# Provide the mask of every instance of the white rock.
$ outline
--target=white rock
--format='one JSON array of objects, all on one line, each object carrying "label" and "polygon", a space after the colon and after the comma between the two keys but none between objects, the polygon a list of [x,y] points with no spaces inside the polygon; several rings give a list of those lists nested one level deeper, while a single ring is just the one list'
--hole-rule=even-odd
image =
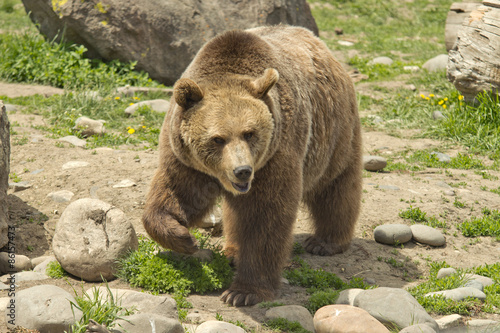
[{"label": "white rock", "polygon": [[47,195],[47,197],[56,202],[62,203],[71,201],[71,200],[74,195],[74,193],[70,191],[66,190],[62,190],[60,191],[52,192]]},{"label": "white rock", "polygon": [[120,183],[113,185],[113,188],[126,188],[136,186],[136,183],[131,180],[127,179],[120,181]]},{"label": "white rock", "polygon": [[329,305],[321,308],[314,314],[314,327],[317,333],[343,333],[347,332],[352,333],[389,333],[389,330],[381,323],[366,311],[360,308],[348,305],[339,304],[337,305]]},{"label": "white rock", "polygon": [[483,301],[486,299],[486,295],[481,291],[475,288],[471,287],[461,287],[456,289],[438,291],[436,292],[432,292],[425,294],[425,297],[432,297],[436,295],[442,295],[446,299],[450,299],[455,301],[459,301],[463,300],[468,297],[476,298],[477,299]]},{"label": "white rock", "polygon": [[74,125],[73,130],[78,131],[85,137],[95,135],[101,136],[105,133],[104,120],[94,120],[84,116],[77,118]]},{"label": "white rock", "polygon": [[297,305],[285,305],[271,308],[267,311],[265,315],[267,319],[272,319],[283,318],[289,321],[294,321],[300,323],[304,329],[314,332],[314,325],[313,318],[309,311],[305,307]]},{"label": "white rock", "polygon": [[148,107],[152,110],[156,112],[165,113],[167,112],[170,106],[170,102],[166,100],[161,99],[157,99],[155,100],[151,100],[139,102],[134,104],[130,106],[125,109],[125,113],[129,115],[133,115],[139,108],[144,107]]},{"label": "white rock", "polygon": [[42,256],[38,257],[31,259],[32,265],[35,267],[41,263],[47,260],[48,259],[54,259],[55,261],[55,257],[53,256]]},{"label": "white rock", "polygon": [[456,314],[452,314],[452,315],[445,316],[436,320],[440,330],[445,330],[460,326],[462,324],[463,318],[461,315]]},{"label": "white rock", "polygon": [[441,54],[429,60],[423,64],[422,68],[427,70],[430,72],[445,70],[447,66],[448,60],[448,55],[446,54]]},{"label": "white rock", "polygon": [[339,40],[338,43],[340,45],[349,47],[354,45],[354,43],[347,41]]},{"label": "white rock", "polygon": [[233,324],[221,321],[206,321],[197,327],[195,333],[245,333],[245,330]]},{"label": "white rock", "polygon": [[446,267],[448,268],[442,268],[438,271],[437,276],[438,279],[450,276],[457,273],[457,270],[451,267]]},{"label": "white rock", "polygon": [[348,289],[341,291],[338,298],[337,299],[336,304],[342,304],[349,305],[353,306],[354,300],[357,296],[358,295],[365,290],[358,288],[351,288],[353,289]]},{"label": "white rock", "polygon": [[90,165],[90,163],[83,161],[72,161],[65,163],[62,167],[63,170],[66,170],[76,168],[86,167]]},{"label": "white rock", "polygon": [[73,136],[64,136],[66,137],[59,138],[58,141],[68,142],[69,143],[75,146],[80,147],[85,147],[86,145],[86,141],[78,138],[79,137]]},{"label": "white rock", "polygon": [[380,64],[387,65],[389,66],[393,64],[393,60],[391,58],[384,56],[380,56],[382,57],[377,57],[368,62],[368,65]]},{"label": "white rock", "polygon": [[[63,289],[52,285],[41,285],[18,291],[16,291],[15,304],[15,309],[12,317],[9,309],[7,309],[6,316],[6,320],[15,319],[15,325],[27,328],[39,330],[41,332],[48,332],[61,333],[65,331],[69,331],[70,326],[76,321],[79,321],[82,315],[81,311],[75,308],[72,311],[70,302],[76,302],[75,297]],[[7,326],[12,329],[15,327],[8,322]]]},{"label": "white rock", "polygon": [[57,261],[57,260],[55,257],[51,256],[45,260],[34,267],[33,272],[41,273],[46,275],[47,266],[52,262]]},{"label": "white rock", "polygon": [[3,275],[0,279],[1,282],[7,283],[9,284],[15,281],[15,283],[26,281],[35,281],[44,280],[49,278],[47,275],[40,273],[32,271],[22,271],[24,272],[19,272],[12,274]]},{"label": "white rock", "polygon": [[133,227],[123,212],[117,208],[99,200],[86,198],[78,200],[70,204],[63,213],[57,223],[52,245],[55,256],[65,270],[70,273],[87,281],[99,281],[103,278],[107,280],[113,279],[117,268],[116,261],[128,251],[137,249],[138,241]]}]

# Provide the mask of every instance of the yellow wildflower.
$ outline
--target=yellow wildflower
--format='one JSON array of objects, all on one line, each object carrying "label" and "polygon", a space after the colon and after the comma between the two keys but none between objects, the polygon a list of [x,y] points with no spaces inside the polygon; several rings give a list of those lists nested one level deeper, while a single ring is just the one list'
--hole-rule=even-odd
[{"label": "yellow wildflower", "polygon": [[139,100],[139,97],[135,96],[132,98],[135,100]]},{"label": "yellow wildflower", "polygon": [[428,97],[424,98],[427,100],[430,100],[430,98]]},{"label": "yellow wildflower", "polygon": [[446,97],[442,100],[447,101],[448,101],[448,98]]},{"label": "yellow wildflower", "polygon": [[142,128],[145,129],[146,129],[146,126],[143,125]]},{"label": "yellow wildflower", "polygon": [[435,95],[434,94],[430,94],[429,97],[434,97]]},{"label": "yellow wildflower", "polygon": [[446,104],[443,104],[442,106],[445,110],[447,108]]},{"label": "yellow wildflower", "polygon": [[135,105],[135,103],[129,103],[129,106]]},{"label": "yellow wildflower", "polygon": [[440,105],[441,105],[445,102],[442,100],[441,100],[437,103]]},{"label": "yellow wildflower", "polygon": [[118,96],[117,96],[113,99],[118,100],[121,98]]},{"label": "yellow wildflower", "polygon": [[458,98],[459,100],[463,100],[464,98],[464,96],[463,95],[459,95]]},{"label": "yellow wildflower", "polygon": [[129,128],[128,131],[129,134],[134,134],[135,132],[136,131],[132,128]]},{"label": "yellow wildflower", "polygon": [[424,94],[420,94],[420,97],[424,99],[426,99],[426,96]]}]

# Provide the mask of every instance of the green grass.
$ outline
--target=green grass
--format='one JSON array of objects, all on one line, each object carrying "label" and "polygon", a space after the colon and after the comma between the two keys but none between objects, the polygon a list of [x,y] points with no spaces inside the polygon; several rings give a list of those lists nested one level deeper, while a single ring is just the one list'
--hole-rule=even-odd
[{"label": "green grass", "polygon": [[46,271],[46,275],[52,278],[57,279],[63,278],[67,276],[68,276],[68,274],[62,267],[58,261],[51,261],[47,266]]},{"label": "green grass", "polygon": [[418,206],[414,208],[411,204],[408,209],[400,211],[399,216],[405,219],[409,220],[413,223],[418,223],[426,225],[435,228],[442,228],[446,229],[448,227],[445,221],[440,221],[434,216],[428,217],[426,212],[422,211]]},{"label": "green grass", "polygon": [[500,212],[497,210],[491,210],[486,208],[482,210],[483,215],[478,217],[473,217],[461,223],[457,224],[457,228],[461,231],[463,235],[467,237],[486,236],[490,236],[494,237],[500,242]]},{"label": "green grass", "polygon": [[458,273],[441,279],[437,279],[437,272],[442,268],[450,266],[444,262],[430,262],[430,275],[428,280],[408,290],[428,312],[440,315],[455,314],[466,315],[476,315],[481,312],[495,313],[499,313],[500,300],[498,284],[483,288],[487,299],[483,302],[470,298],[460,301],[447,300],[440,296],[434,297],[425,297],[424,295],[431,292],[446,290],[462,287],[467,281],[465,277],[465,273],[473,273],[489,277],[498,283],[500,276],[500,263],[489,265],[480,266],[467,270],[463,270],[457,269]]},{"label": "green grass", "polygon": [[213,252],[213,259],[208,262],[203,262],[199,259],[192,257],[187,257],[168,251],[157,253],[160,249],[156,243],[150,240],[144,239],[139,240],[139,249],[120,261],[119,276],[135,287],[139,287],[154,293],[172,293],[186,296],[194,292],[203,294],[227,287],[232,280],[233,273],[228,260],[221,252],[217,250]]},{"label": "green grass", "polygon": [[313,314],[320,308],[326,305],[333,304],[337,298],[340,291],[351,288],[358,288],[367,289],[372,287],[364,283],[363,279],[354,278],[348,282],[345,282],[334,274],[320,269],[313,269],[303,260],[295,256],[294,262],[298,265],[298,268],[287,270],[284,271],[284,277],[289,281],[290,285],[295,285],[307,288],[310,298],[304,306]]},{"label": "green grass", "polygon": [[115,328],[115,321],[123,317],[134,313],[134,309],[126,309],[122,307],[120,299],[115,299],[109,289],[108,285],[106,284],[109,297],[104,297],[98,292],[98,288],[94,287],[91,293],[87,293],[84,289],[82,284],[82,292],[80,296],[74,288],[73,289],[75,296],[75,302],[70,301],[72,310],[77,309],[83,312],[82,318],[71,326],[71,332],[76,333],[85,333],[90,320],[94,320],[99,324],[103,325],[109,329]]},{"label": "green grass", "polygon": [[263,326],[273,330],[274,331],[292,333],[311,333],[311,332],[303,328],[299,322],[294,321],[290,321],[284,318],[274,318],[276,319],[271,319],[265,322],[264,322]]}]

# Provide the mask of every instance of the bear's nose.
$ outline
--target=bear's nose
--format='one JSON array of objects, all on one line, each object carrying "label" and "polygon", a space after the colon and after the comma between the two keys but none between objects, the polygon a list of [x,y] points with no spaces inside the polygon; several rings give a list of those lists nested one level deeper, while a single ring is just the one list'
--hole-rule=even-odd
[{"label": "bear's nose", "polygon": [[244,182],[248,181],[252,173],[252,167],[248,165],[244,165],[246,166],[241,166],[234,169],[233,172],[236,177],[240,180]]}]

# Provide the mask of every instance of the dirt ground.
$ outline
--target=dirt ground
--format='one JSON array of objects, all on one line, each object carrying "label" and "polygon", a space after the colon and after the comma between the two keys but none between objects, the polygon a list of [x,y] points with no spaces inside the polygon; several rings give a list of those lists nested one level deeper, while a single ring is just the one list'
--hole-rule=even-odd
[{"label": "dirt ground", "polygon": [[[500,209],[500,195],[479,189],[481,185],[497,189],[498,181],[484,179],[470,170],[452,170],[427,169],[420,172],[393,172],[365,173],[362,209],[352,246],[345,253],[331,257],[323,257],[304,254],[303,258],[314,268],[321,268],[334,273],[345,280],[355,277],[362,277],[380,286],[403,288],[419,283],[419,277],[426,277],[428,273],[428,262],[445,261],[452,266],[465,268],[497,262],[500,254],[500,244],[488,236],[472,239],[462,236],[455,227],[456,223],[475,215],[481,215],[481,208]],[[59,217],[69,203],[58,203],[47,197],[49,193],[67,189],[75,194],[71,201],[91,197],[100,199],[117,207],[125,212],[139,234],[145,234],[140,220],[148,187],[158,161],[158,152],[154,150],[137,150],[132,146],[119,149],[101,148],[87,151],[64,142],[63,147],[45,133],[35,129],[33,125],[45,124],[42,116],[27,114],[18,111],[7,114],[16,134],[11,136],[11,142],[27,136],[29,141],[22,145],[11,144],[11,171],[30,184],[30,188],[20,191],[9,190],[9,210],[10,224],[16,227],[16,251],[31,258],[52,254],[51,241]],[[444,247],[435,248],[413,242],[406,243],[402,249],[375,243],[372,230],[379,224],[409,223],[398,216],[399,212],[408,208],[410,204],[447,222],[451,226],[446,235],[446,243]],[[249,327],[255,327],[264,320],[265,310],[256,306],[239,308],[227,306],[219,300],[219,292],[208,295],[194,295],[187,298],[194,306],[190,313],[197,312],[203,320],[215,319],[216,313],[220,314],[224,320],[241,321]],[[428,139],[415,139],[405,138],[405,132],[398,137],[366,129],[364,133],[364,151],[366,155],[375,151],[382,156],[389,156],[406,149],[423,149],[442,146],[441,142]],[[36,93],[43,94],[58,93],[53,88],[12,85],[0,82],[0,95],[16,96]],[[284,284],[277,301],[287,304],[303,304],[307,297],[305,289]],[[303,241],[310,231],[307,212],[300,212],[295,228],[295,241]],[[453,204],[455,197],[446,195],[442,182],[467,184],[455,188],[456,198],[467,204],[466,208],[456,208]],[[72,292],[71,286],[66,281],[50,279],[38,282],[19,282],[19,290],[39,284],[55,284]],[[62,165],[70,161],[84,161],[90,164],[85,167],[63,170]],[[132,180],[137,186],[125,188],[113,188],[114,184],[126,179]],[[109,283],[111,288],[130,288],[124,281],[116,280]],[[395,267],[385,262],[384,258],[394,258],[404,265]],[[398,186],[399,190],[381,190],[380,185]],[[456,148],[447,152],[453,157],[463,149]],[[78,279],[69,281],[78,289],[81,283]],[[482,317],[500,320],[500,315],[486,315]],[[90,288],[93,283],[84,283],[84,289]],[[7,297],[6,291],[0,291],[0,297]],[[493,175],[500,176],[499,171],[489,171]],[[363,86],[364,91],[370,87]]]}]

